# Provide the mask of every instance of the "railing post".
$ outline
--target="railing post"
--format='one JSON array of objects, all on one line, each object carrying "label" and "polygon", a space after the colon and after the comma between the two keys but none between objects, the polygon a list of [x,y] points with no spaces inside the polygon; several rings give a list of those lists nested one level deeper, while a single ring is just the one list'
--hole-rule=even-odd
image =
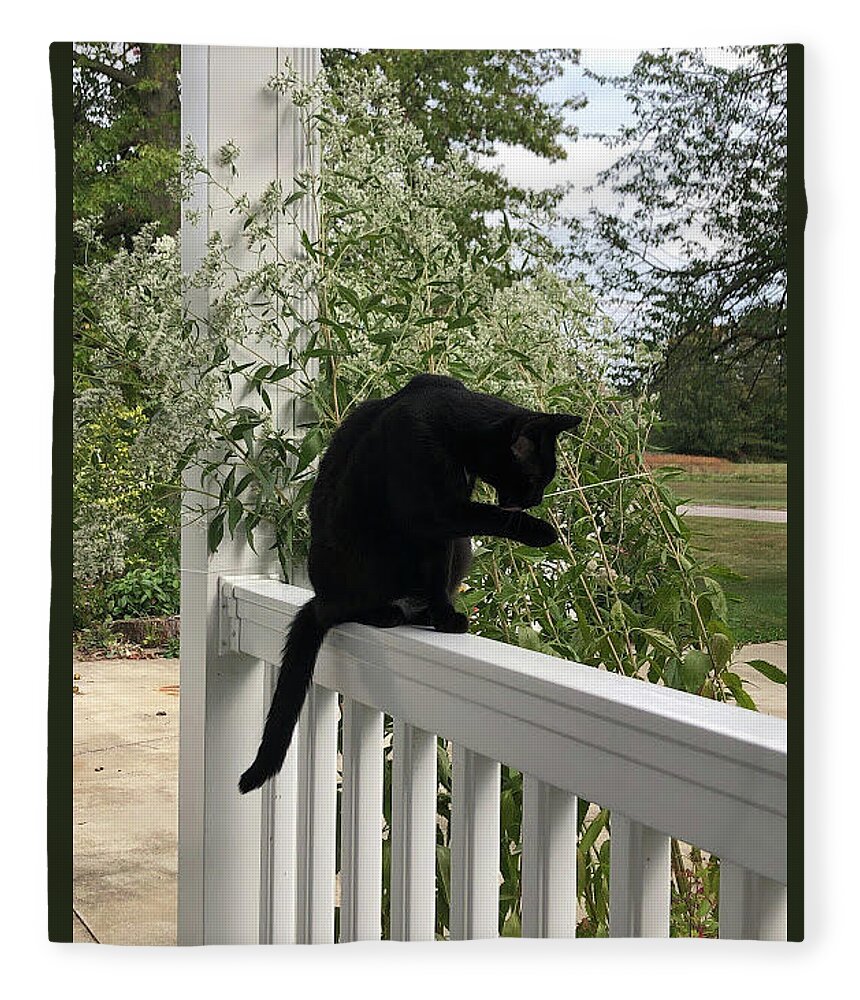
[{"label": "railing post", "polygon": [[727,861],[721,861],[720,868],[719,913],[719,931],[721,939],[742,939],[784,941],[787,935],[787,886],[753,873]]},{"label": "railing post", "polygon": [[527,773],[523,775],[522,861],[522,937],[555,938],[574,937],[576,932],[577,900],[577,796],[545,784]]},{"label": "railing post", "polygon": [[[291,944],[297,941],[296,917],[297,855],[298,760],[295,747],[291,745],[281,771],[263,787],[262,792],[260,903],[260,943],[273,944]],[[266,667],[267,688],[265,701],[269,704],[276,683],[279,667],[268,663]]]},{"label": "railing post", "polygon": [[340,941],[378,940],[381,935],[383,786],[383,713],[353,700],[343,698],[343,776],[341,822],[341,900]]},{"label": "railing post", "polygon": [[669,937],[669,929],[671,894],[670,847],[671,841],[669,837],[613,811],[610,820],[611,841],[610,854],[610,937]]},{"label": "railing post", "polygon": [[339,710],[337,693],[311,684],[300,722],[300,736],[297,749],[299,762],[299,797],[297,841],[298,876],[297,885],[297,939],[299,943],[333,943],[336,863],[337,761],[337,734]]},{"label": "railing post", "polygon": [[411,941],[433,941],[435,934],[435,848],[437,793],[437,736],[395,719],[393,749],[390,902],[390,931],[392,940]]},{"label": "railing post", "polygon": [[498,935],[499,905],[500,789],[500,764],[455,744],[453,754],[451,821],[451,895],[450,906],[451,938],[460,940],[494,937]]}]

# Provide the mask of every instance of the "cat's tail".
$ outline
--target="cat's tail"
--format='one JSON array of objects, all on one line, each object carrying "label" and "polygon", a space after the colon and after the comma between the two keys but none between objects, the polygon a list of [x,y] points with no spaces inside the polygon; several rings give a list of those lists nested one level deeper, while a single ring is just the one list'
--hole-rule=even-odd
[{"label": "cat's tail", "polygon": [[318,653],[324,638],[331,625],[321,623],[318,616],[318,601],[314,598],[301,607],[289,630],[277,683],[258,752],[253,763],[242,775],[239,781],[239,789],[243,794],[259,787],[281,770],[311,681]]}]

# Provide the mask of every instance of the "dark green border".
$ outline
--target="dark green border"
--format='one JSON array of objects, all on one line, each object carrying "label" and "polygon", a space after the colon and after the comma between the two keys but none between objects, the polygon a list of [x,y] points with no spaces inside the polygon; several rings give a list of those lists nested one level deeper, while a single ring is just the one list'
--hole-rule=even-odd
[{"label": "dark green border", "polygon": [[48,932],[51,942],[73,941],[72,852],[72,688],[70,670],[72,663],[72,451],[71,433],[73,344],[71,326],[72,291],[72,43],[53,43],[50,48],[56,170],[56,262],[54,296],[54,395],[52,465],[51,591],[48,714],[47,849],[48,855]]},{"label": "dark green border", "polygon": [[788,902],[788,941],[802,941],[804,937],[804,740],[803,717],[804,693],[804,552],[803,489],[804,455],[803,427],[804,423],[804,290],[803,286],[804,232],[807,210],[804,179],[804,46],[795,44],[787,47],[788,65],[787,197],[788,205],[787,264],[788,294],[787,368],[788,378],[788,508],[790,513],[787,529],[789,583],[787,605],[788,663],[788,819],[787,842]]}]

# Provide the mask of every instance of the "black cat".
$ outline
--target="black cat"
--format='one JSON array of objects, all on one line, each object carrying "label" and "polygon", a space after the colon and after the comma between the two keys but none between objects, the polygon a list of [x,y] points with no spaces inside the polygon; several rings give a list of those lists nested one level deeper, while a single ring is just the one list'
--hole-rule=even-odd
[{"label": "black cat", "polygon": [[[420,374],[391,397],[363,402],[338,428],[322,460],[310,500],[311,540],[308,569],[315,596],[299,610],[290,629],[275,692],[256,759],[238,782],[242,793],[258,787],[281,769],[326,631],[349,620],[383,628],[407,624],[430,625],[441,632],[466,632],[468,618],[454,608],[453,598],[471,565],[471,535],[503,536],[530,546],[547,546],[557,538],[553,526],[523,512],[540,503],[556,471],[555,446],[557,433],[577,427],[580,416],[533,412],[493,396],[472,392],[454,378]],[[477,477],[496,489],[498,506],[470,501]]]}]

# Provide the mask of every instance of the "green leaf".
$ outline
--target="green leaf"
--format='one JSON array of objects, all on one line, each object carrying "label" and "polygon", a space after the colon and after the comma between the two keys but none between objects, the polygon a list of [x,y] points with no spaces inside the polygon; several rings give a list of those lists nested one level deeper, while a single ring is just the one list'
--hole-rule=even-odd
[{"label": "green leaf", "polygon": [[665,633],[656,629],[639,629],[633,630],[646,636],[655,648],[672,656],[678,656],[678,650],[676,645],[672,638]]},{"label": "green leaf", "polygon": [[581,837],[580,844],[582,850],[587,854],[591,849],[601,831],[606,827],[610,812],[606,809],[602,809],[592,821]]},{"label": "green leaf", "polygon": [[296,190],[282,201],[281,206],[282,210],[302,198],[306,195],[306,191],[302,190]]},{"label": "green leaf", "polygon": [[787,674],[778,667],[770,662],[758,659],[747,661],[748,665],[769,679],[777,683],[783,684],[787,684]]},{"label": "green leaf", "polygon": [[447,786],[451,781],[451,761],[446,748],[443,743],[437,741],[437,764],[439,773],[440,783]]},{"label": "green leaf", "polygon": [[474,326],[476,322],[474,318],[468,315],[465,315],[448,320],[447,327],[448,331],[459,329],[468,326]]},{"label": "green leaf", "polygon": [[711,661],[709,655],[697,650],[690,650],[684,656],[681,663],[681,674],[685,690],[694,694],[700,690],[711,668]]},{"label": "green leaf", "polygon": [[207,537],[209,552],[214,554],[223,539],[225,511],[221,510],[213,519],[208,526]]},{"label": "green leaf", "polygon": [[362,302],[353,290],[343,285],[337,284],[335,287],[340,296],[352,307],[354,311],[360,314],[362,313]]},{"label": "green leaf", "polygon": [[254,473],[250,472],[242,477],[236,486],[233,492],[236,497],[240,496],[241,494],[254,479],[255,477]]},{"label": "green leaf", "polygon": [[728,636],[721,632],[715,632],[711,635],[710,642],[711,651],[718,669],[725,667],[729,662],[734,648],[734,644]]},{"label": "green leaf", "polygon": [[518,643],[521,647],[535,651],[540,651],[541,643],[539,634],[530,626],[518,626],[516,631]]},{"label": "green leaf", "polygon": [[307,252],[312,259],[317,256],[317,249],[311,241],[306,231],[302,230],[300,237],[300,241]]},{"label": "green leaf", "polygon": [[756,711],[757,707],[752,699],[744,689],[742,680],[737,674],[726,671],[719,676],[729,689],[734,697],[737,704],[741,707],[751,710]]},{"label": "green leaf", "polygon": [[294,474],[297,475],[304,471],[322,450],[323,440],[322,433],[318,427],[313,427],[305,435],[302,441],[299,451],[298,462]]},{"label": "green leaf", "polygon": [[228,526],[231,536],[233,535],[235,528],[242,516],[244,509],[242,503],[234,497],[228,501]]},{"label": "green leaf", "polygon": [[295,370],[294,366],[287,364],[283,364],[276,367],[267,378],[267,381],[274,382],[281,380],[294,372]]},{"label": "green leaf", "polygon": [[519,916],[515,908],[507,915],[500,935],[504,937],[522,937],[522,932],[521,925]]},{"label": "green leaf", "polygon": [[436,860],[442,888],[446,902],[450,901],[450,848],[446,846],[437,844],[436,847]]}]

